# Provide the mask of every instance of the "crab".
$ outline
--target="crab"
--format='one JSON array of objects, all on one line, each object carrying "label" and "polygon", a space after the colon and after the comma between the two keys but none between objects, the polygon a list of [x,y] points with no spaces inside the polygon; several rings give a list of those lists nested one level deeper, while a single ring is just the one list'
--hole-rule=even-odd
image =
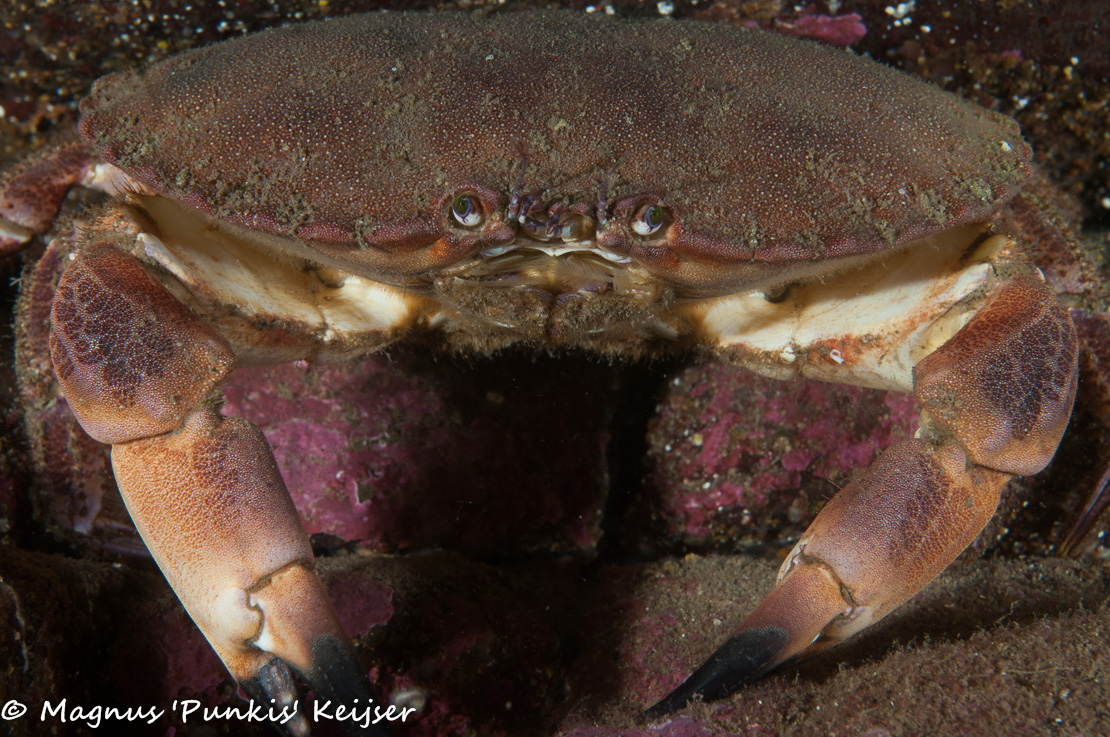
[{"label": "crab", "polygon": [[[267,31],[177,56],[146,69],[104,77],[81,105],[80,143],[65,145],[7,177],[0,192],[1,246],[16,248],[49,229],[65,194],[78,185],[110,196],[49,247],[65,265],[48,318],[50,353],[59,386],[85,432],[111,447],[112,468],[135,525],[178,597],[237,682],[254,698],[283,708],[297,701],[294,670],[326,698],[343,703],[376,698],[314,570],[313,552],[265,437],[251,423],[218,412],[222,382],[234,366],[351,360],[408,339],[451,351],[490,353],[512,346],[630,358],[694,349],[773,378],[799,377],[911,393],[923,406],[916,436],[895,442],[827,504],[787,556],[774,587],[703,666],[646,712],[655,719],[698,699],[719,699],[775,670],[843,641],[889,614],[948,566],[988,523],[1010,478],[1039,473],[1054,455],[1072,408],[1079,374],[1076,330],[1037,261],[1069,236],[1037,208],[1037,177],[1015,122],[873,62],[836,50],[745,29],[672,21],[631,21],[565,12],[521,12],[490,15],[380,13]],[[293,734],[309,731],[301,716],[285,725]]]}]

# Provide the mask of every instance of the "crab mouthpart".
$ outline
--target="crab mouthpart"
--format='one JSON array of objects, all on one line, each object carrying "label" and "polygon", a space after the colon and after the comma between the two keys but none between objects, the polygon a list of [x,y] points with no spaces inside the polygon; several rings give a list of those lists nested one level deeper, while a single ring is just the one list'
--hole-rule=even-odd
[{"label": "crab mouthpart", "polygon": [[513,241],[485,247],[476,253],[478,260],[452,276],[466,282],[485,286],[539,289],[558,299],[574,294],[596,295],[611,292],[623,295],[653,292],[648,275],[636,269],[632,258],[603,247],[597,237],[597,224],[581,203],[569,207],[560,201],[546,207],[537,203],[532,196],[527,196],[507,210],[506,220],[515,227]]},{"label": "crab mouthpart", "polygon": [[658,290],[655,282],[646,272],[632,267],[631,260],[596,247],[589,243],[566,243],[555,245],[522,244],[518,241],[485,257],[454,278],[476,286],[490,287],[539,289],[557,299],[573,294],[596,295],[613,293],[622,296],[653,294]]},{"label": "crab mouthpart", "polygon": [[557,258],[569,254],[590,254],[595,255],[617,266],[625,266],[632,263],[632,259],[603,248],[594,239],[582,240],[572,237],[553,240],[521,237],[511,243],[482,249],[478,254],[483,260],[491,261],[507,253],[518,251],[529,251],[541,253],[553,258]]}]

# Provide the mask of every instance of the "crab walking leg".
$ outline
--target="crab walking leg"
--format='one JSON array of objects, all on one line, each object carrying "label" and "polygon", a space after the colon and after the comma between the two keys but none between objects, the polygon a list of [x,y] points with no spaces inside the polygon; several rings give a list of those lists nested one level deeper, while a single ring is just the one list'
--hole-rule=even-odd
[{"label": "crab walking leg", "polygon": [[43,233],[49,229],[70,189],[89,178],[91,167],[89,152],[83,143],[67,143],[32,158],[23,166],[17,167],[0,177],[0,256],[21,249],[33,236]]},{"label": "crab walking leg", "polygon": [[1020,275],[995,287],[977,314],[956,335],[914,367],[914,391],[923,408],[920,436],[888,447],[862,477],[841,490],[819,514],[782,565],[775,588],[739,626],[732,637],[684,683],[648,711],[654,717],[675,711],[697,696],[707,700],[724,697],[791,660],[839,643],[890,613],[942,572],[977,536],[995,512],[1002,488],[1012,476],[1037,473],[1050,461],[1064,431],[1076,392],[1078,351],[1075,330],[1066,311],[1037,277]]},{"label": "crab walking leg", "polygon": [[[112,444],[113,471],[137,529],[183,604],[234,677],[250,695],[279,712],[298,698],[287,664],[299,671],[323,698],[349,706],[369,704],[373,693],[317,576],[309,541],[263,434],[246,420],[222,418],[214,408],[213,395],[235,361],[224,338],[198,319],[137,263],[111,246],[96,244],[87,247],[61,277],[52,311],[51,354],[63,390],[82,427],[97,440]],[[290,734],[309,734],[307,720],[300,714],[283,725]],[[357,734],[383,735],[383,731],[345,722]]]}]

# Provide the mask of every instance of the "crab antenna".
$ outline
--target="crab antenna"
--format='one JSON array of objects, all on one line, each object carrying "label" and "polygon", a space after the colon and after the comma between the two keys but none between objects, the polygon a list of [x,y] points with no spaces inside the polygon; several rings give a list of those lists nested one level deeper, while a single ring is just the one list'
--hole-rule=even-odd
[{"label": "crab antenna", "polygon": [[529,214],[533,209],[537,201],[537,195],[530,193],[525,195],[520,199],[519,206],[519,211],[517,219],[519,223],[524,224],[529,218]]},{"label": "crab antenna", "polygon": [[527,163],[527,157],[522,144],[518,144],[518,148],[521,158],[520,172],[515,183],[506,214],[506,219],[510,221],[518,217],[520,205],[520,192]]},{"label": "crab antenna", "polygon": [[604,226],[607,221],[607,189],[609,178],[611,174],[611,170],[605,172],[599,194],[596,210],[596,220],[599,226]]}]

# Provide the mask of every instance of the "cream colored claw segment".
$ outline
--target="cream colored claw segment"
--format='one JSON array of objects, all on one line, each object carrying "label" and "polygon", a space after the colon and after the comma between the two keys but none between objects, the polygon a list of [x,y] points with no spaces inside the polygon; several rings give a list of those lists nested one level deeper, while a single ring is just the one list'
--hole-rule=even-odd
[{"label": "cream colored claw segment", "polygon": [[309,264],[301,254],[289,254],[285,240],[214,222],[191,209],[164,197],[133,195],[137,210],[136,256],[165,268],[185,290],[174,292],[180,300],[201,305],[203,311],[215,305],[236,305],[235,313],[259,316],[287,327],[286,331],[312,336],[315,346],[262,343],[239,333],[238,321],[215,321],[220,332],[231,342],[241,363],[278,363],[303,358],[310,352],[316,360],[342,360],[366,353],[376,339],[385,345],[396,333],[428,316],[428,302],[399,288],[320,264]]},{"label": "cream colored claw segment", "polygon": [[180,429],[164,435],[115,444],[112,449],[113,471],[137,529],[180,600],[237,681],[252,677],[275,655],[305,674],[312,669],[312,644],[321,634],[330,634],[344,642],[347,638],[315,573],[311,546],[263,434],[254,426],[239,418],[224,418],[208,407],[195,410]]},{"label": "cream colored claw segment", "polygon": [[706,341],[724,348],[734,363],[772,378],[802,377],[902,392],[912,391],[912,367],[962,328],[975,306],[969,298],[992,287],[995,278],[993,264],[1011,254],[1014,243],[1005,236],[992,236],[975,245],[984,232],[979,227],[963,227],[912,243],[901,249],[846,263],[834,271],[789,287],[781,301],[769,301],[762,290],[711,300],[691,309]]}]

